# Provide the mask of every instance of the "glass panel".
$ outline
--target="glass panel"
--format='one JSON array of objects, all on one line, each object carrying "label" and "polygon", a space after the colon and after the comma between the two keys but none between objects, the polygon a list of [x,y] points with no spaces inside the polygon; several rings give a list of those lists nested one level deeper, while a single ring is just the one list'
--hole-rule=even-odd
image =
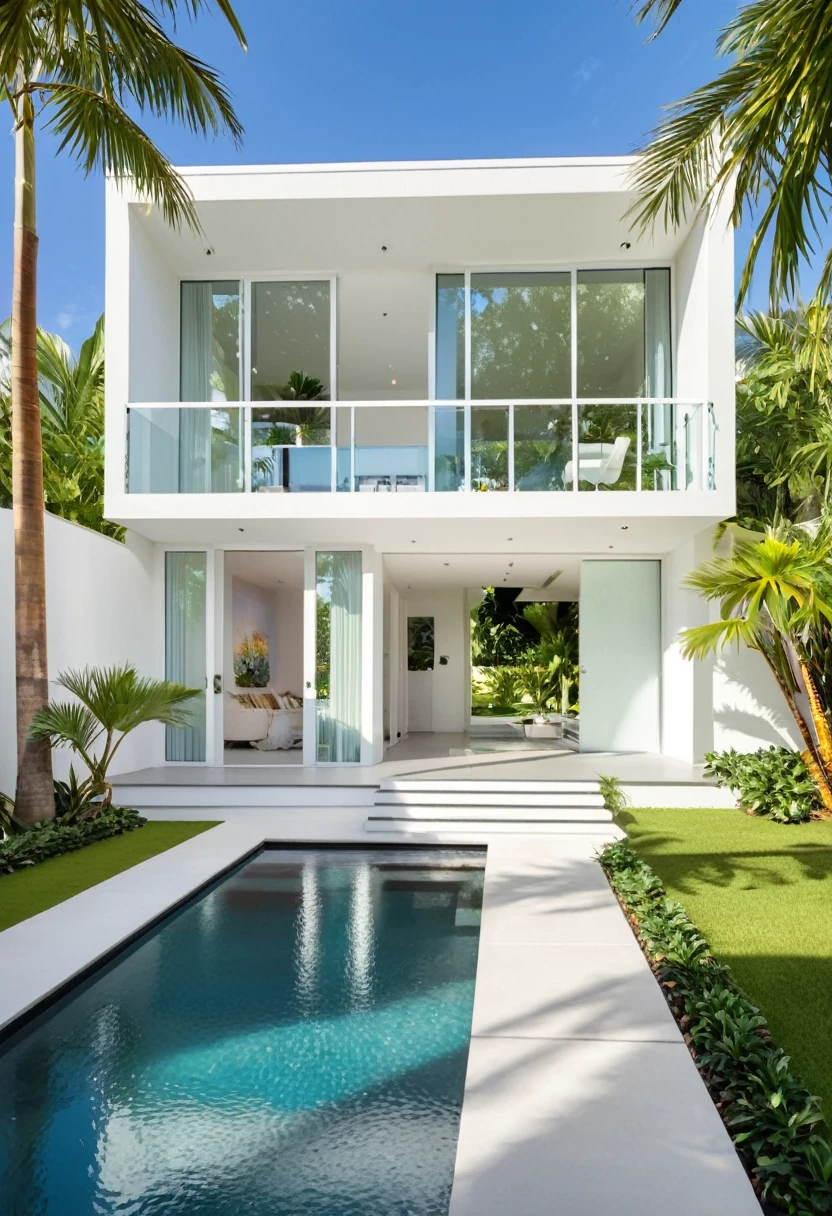
[{"label": "glass panel", "polygon": [[565,405],[558,406],[536,405],[517,405],[514,409],[514,469],[515,489],[519,491],[548,491],[565,489],[564,476],[566,466],[572,456],[571,406]]},{"label": "glass panel", "polygon": [[251,368],[251,399],[256,401],[295,400],[302,401],[329,400],[332,394],[330,382],[330,332],[331,328],[330,285],[328,281],[252,283]]},{"label": "glass panel", "polygon": [[329,404],[315,405],[287,404],[268,407],[254,407],[252,411],[252,487],[260,491],[293,492],[329,492],[331,488],[331,408]]},{"label": "glass panel", "polygon": [[670,269],[649,269],[644,272],[645,292],[645,336],[647,395],[656,398],[673,397],[670,291]]},{"label": "glass panel", "polygon": [[677,488],[678,456],[674,405],[669,403],[643,406],[642,418],[642,489],[654,491],[669,491]]},{"label": "glass panel", "polygon": [[428,484],[428,409],[419,407],[390,406],[386,407],[355,409],[355,489],[359,492],[425,492]]},{"label": "glass panel", "polygon": [[[579,490],[634,490],[636,483],[637,451],[636,437],[637,429],[637,406],[599,404],[579,406]],[[566,466],[565,481],[572,483],[572,460]]]},{"label": "glass panel", "polygon": [[240,294],[238,281],[210,282],[182,282],[181,287],[180,359],[180,397],[181,401],[240,401],[239,372]]},{"label": "glass panel", "polygon": [[435,482],[435,491],[446,492],[463,490],[465,483],[465,437],[464,411],[463,407],[439,406],[434,408]]},{"label": "glass panel", "polygon": [[619,270],[615,271],[579,271],[577,277],[578,375],[578,397],[627,398],[645,396],[645,299],[644,272],[640,270]]},{"label": "glass panel", "polygon": [[408,671],[426,671],[434,669],[435,655],[435,618],[431,616],[408,616],[407,620],[408,638]]},{"label": "glass panel", "polygon": [[206,757],[205,745],[206,737],[206,609],[207,555],[203,552],[166,552],[165,557],[165,678],[200,690],[200,696],[191,703],[191,727],[166,727],[165,755],[168,761],[204,761]]},{"label": "glass panel", "polygon": [[471,394],[473,399],[570,397],[571,393],[571,280],[568,272],[525,273],[485,273],[471,275],[471,313],[472,369]]},{"label": "glass panel", "polygon": [[436,346],[436,398],[440,400],[458,400],[465,398],[465,306],[464,275],[460,274],[437,275]]},{"label": "glass panel", "polygon": [[351,455],[352,439],[352,407],[336,407],[336,440],[337,446],[336,489],[340,492],[350,492],[352,487],[352,459]]},{"label": "glass panel", "polygon": [[504,491],[508,489],[508,407],[476,407],[471,408],[471,489],[481,491]]},{"label": "glass panel", "polygon": [[362,622],[362,561],[360,552],[317,552],[316,557],[316,754],[318,763],[359,763],[361,742]]},{"label": "glass panel", "polygon": [[245,487],[240,409],[193,409],[174,407],[148,410],[131,407],[128,411],[128,493],[226,493],[243,491]]}]

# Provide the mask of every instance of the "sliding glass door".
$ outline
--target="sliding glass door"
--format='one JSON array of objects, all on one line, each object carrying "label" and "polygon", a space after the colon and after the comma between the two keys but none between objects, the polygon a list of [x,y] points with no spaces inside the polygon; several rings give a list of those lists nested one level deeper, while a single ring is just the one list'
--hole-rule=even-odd
[{"label": "sliding glass door", "polygon": [[166,727],[165,756],[167,761],[205,762],[206,756],[207,621],[207,552],[170,552],[165,553],[165,678],[200,690],[200,695],[191,702],[191,724],[186,727]]},{"label": "sliding glass door", "polygon": [[355,764],[361,761],[362,664],[362,553],[333,551],[315,553],[315,758],[318,763]]}]

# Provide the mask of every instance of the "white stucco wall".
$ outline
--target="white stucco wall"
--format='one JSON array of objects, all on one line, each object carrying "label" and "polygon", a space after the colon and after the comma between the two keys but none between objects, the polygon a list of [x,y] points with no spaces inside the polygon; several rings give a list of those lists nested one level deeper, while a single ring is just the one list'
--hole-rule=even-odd
[{"label": "white stucco wall", "polygon": [[[462,732],[468,729],[470,714],[470,633],[467,591],[461,589],[448,591],[429,591],[408,596],[406,603],[407,616],[433,616],[435,632],[435,665],[432,673],[408,672],[409,704],[409,729],[411,733],[419,729],[418,718],[414,718],[414,712],[418,707],[410,693],[410,684],[414,685],[417,702],[423,691],[415,686],[431,682],[431,719],[433,732]],[[449,658],[446,666],[439,664],[442,654]]]},{"label": "white stucco wall", "polygon": [[[156,604],[153,593],[152,544],[131,533],[125,545],[47,513],[46,522],[48,655],[50,680],[68,668],[133,662],[143,676],[158,675],[157,648],[159,643]],[[16,778],[16,767],[13,520],[11,510],[0,510],[0,749],[0,789],[12,793]],[[129,735],[117,754],[112,772],[124,772],[157,762],[162,748],[162,727],[146,726]],[[55,777],[64,778],[69,766],[70,752],[55,751]],[[52,687],[52,696],[67,696],[56,686]]]},{"label": "white stucco wall", "polygon": [[273,671],[273,682],[278,691],[302,695],[303,685],[303,589],[286,587],[279,589],[275,597],[276,613],[275,644],[275,657]]}]

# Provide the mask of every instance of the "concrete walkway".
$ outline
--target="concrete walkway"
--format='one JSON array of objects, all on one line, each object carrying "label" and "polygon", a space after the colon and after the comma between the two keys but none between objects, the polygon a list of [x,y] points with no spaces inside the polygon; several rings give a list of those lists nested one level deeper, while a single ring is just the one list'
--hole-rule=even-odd
[{"label": "concrete walkway", "polygon": [[[473,1028],[450,1216],[606,1216],[666,1216],[761,1216],[751,1187],[646,962],[593,854],[600,839],[509,836],[474,838],[439,834],[408,838],[408,843],[488,844]],[[309,808],[243,812],[235,807],[233,819],[0,934],[0,1024],[1,1028],[263,841],[401,845],[401,838],[364,832],[365,809],[352,807],[309,815]]]}]

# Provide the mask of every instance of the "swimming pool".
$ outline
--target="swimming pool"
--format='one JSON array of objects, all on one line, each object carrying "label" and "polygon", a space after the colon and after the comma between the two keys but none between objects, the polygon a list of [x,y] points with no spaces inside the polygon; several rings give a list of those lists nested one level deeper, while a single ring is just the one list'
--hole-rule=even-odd
[{"label": "swimming pool", "polygon": [[266,849],[151,931],[11,1039],[0,1053],[0,1202],[4,1216],[312,1216],[444,1216],[448,1207],[471,1025],[485,854],[477,850],[280,850]]}]

